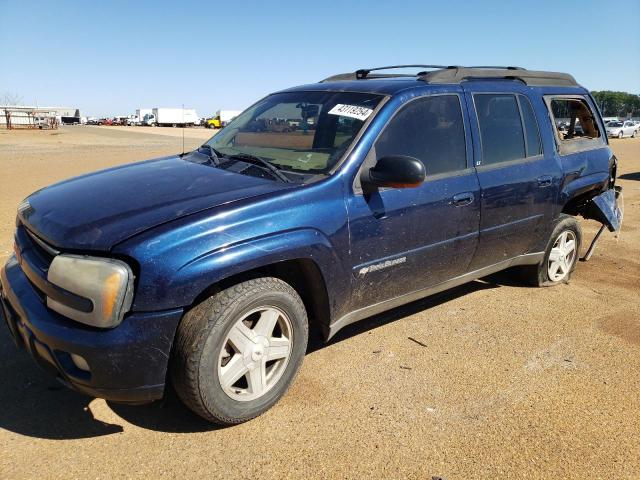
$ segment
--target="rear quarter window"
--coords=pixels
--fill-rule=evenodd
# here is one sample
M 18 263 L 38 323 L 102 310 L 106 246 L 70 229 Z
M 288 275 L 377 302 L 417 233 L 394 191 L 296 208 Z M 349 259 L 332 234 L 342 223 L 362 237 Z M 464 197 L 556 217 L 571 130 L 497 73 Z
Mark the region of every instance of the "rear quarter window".
M 551 96 L 544 96 L 553 124 L 559 153 L 567 154 L 601 147 L 605 144 L 601 130 L 591 107 L 584 96 Z

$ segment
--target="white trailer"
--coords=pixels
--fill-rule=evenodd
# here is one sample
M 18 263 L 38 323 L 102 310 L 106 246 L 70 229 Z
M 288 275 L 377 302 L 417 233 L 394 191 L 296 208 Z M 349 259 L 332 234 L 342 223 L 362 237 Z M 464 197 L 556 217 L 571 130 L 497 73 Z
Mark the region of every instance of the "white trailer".
M 227 124 L 241 113 L 243 113 L 241 111 L 231 110 L 218 110 L 216 113 L 216 117 L 220 120 L 221 126 L 226 126 Z
M 151 114 L 146 114 L 144 122 L 146 125 L 163 126 L 171 126 L 175 127 L 180 126 L 192 126 L 200 124 L 200 120 L 195 109 L 171 108 L 153 108 Z

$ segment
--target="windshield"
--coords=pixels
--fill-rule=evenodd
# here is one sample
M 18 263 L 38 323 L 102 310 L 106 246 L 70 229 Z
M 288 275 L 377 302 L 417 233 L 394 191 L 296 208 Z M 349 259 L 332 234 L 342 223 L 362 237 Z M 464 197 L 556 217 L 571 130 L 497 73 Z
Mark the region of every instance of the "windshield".
M 620 122 L 610 122 L 609 125 L 611 127 L 621 127 L 624 125 Z
M 286 172 L 305 174 L 326 174 L 336 164 L 352 142 L 383 97 L 379 95 L 347 92 L 290 92 L 270 95 L 248 109 L 233 120 L 219 133 L 206 143 L 222 156 L 247 155 L 259 158 Z

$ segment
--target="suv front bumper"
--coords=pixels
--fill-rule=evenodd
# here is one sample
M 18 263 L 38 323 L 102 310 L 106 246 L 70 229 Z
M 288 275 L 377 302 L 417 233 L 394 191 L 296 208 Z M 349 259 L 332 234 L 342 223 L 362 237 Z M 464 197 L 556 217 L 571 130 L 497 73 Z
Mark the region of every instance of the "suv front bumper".
M 124 403 L 144 403 L 163 397 L 170 352 L 175 332 L 183 313 L 182 309 L 161 312 L 135 313 L 128 315 L 118 327 L 107 330 L 82 325 L 66 318 L 47 308 L 22 271 L 13 255 L 0 272 L 0 317 L 3 317 L 16 344 L 26 349 L 42 368 L 56 376 L 63 383 L 80 392 L 93 396 Z M 83 357 L 90 371 L 80 369 L 71 354 Z

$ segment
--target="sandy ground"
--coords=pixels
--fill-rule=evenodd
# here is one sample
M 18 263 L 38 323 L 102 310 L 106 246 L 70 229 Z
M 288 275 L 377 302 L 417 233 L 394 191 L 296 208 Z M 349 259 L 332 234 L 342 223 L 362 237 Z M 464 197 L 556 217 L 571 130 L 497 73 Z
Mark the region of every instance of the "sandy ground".
M 190 413 L 173 398 L 147 407 L 126 407 L 82 396 L 67 390 L 39 370 L 28 356 L 14 348 L 4 328 L 0 329 L 0 478 L 176 478 L 188 475 L 194 478 L 432 478 L 640 478 L 640 138 L 611 141 L 620 163 L 627 215 L 619 239 L 605 233 L 590 263 L 580 263 L 571 284 L 547 289 L 526 288 L 503 273 L 347 327 L 328 346 L 313 342 L 296 383 L 278 405 L 262 417 L 234 428 L 215 429 Z M 63 178 L 112 165 L 181 151 L 181 138 L 138 129 L 74 127 L 54 132 L 0 132 L 0 261 L 9 256 L 16 204 L 31 191 Z M 194 138 L 196 130 L 185 136 L 186 147 L 191 149 L 210 135 Z M 597 230 L 594 222 L 583 222 L 586 244 Z

